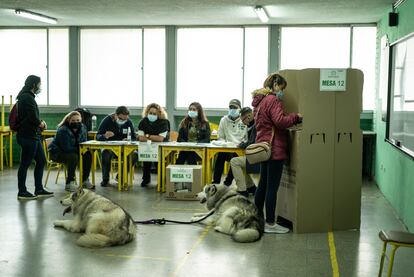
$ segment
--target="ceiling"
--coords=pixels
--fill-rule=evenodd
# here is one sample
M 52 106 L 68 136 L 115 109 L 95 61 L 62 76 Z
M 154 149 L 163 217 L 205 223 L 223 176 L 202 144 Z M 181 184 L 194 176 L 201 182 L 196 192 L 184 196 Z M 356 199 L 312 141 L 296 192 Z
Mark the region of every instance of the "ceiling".
M 48 25 L 14 15 L 14 8 L 24 9 L 50 16 L 58 19 L 58 26 L 96 26 L 109 25 L 113 26 L 138 25 L 146 26 L 151 25 L 256 25 L 261 24 L 252 7 L 259 5 L 264 6 L 270 18 L 268 24 L 284 24 L 369 23 L 377 22 L 390 10 L 393 0 L 283 0 L 261 1 L 220 0 L 76 0 L 0 0 L 0 26 L 43 26 Z

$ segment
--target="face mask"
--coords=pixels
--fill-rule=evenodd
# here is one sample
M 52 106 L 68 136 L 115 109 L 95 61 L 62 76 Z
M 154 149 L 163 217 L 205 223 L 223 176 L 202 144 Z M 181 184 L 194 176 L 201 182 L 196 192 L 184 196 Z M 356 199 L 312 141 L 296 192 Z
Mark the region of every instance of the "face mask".
M 236 118 L 239 116 L 239 109 L 229 109 L 228 115 L 231 117 Z
M 188 116 L 191 118 L 196 118 L 198 116 L 198 112 L 196 111 L 188 111 Z
M 128 121 L 126 120 L 117 119 L 116 121 L 119 126 L 120 126 L 126 123 Z
M 69 127 L 72 129 L 80 129 L 82 125 L 82 123 L 80 122 L 73 122 L 69 124 Z
M 283 96 L 284 96 L 284 92 L 280 90 L 280 91 L 277 92 L 276 95 L 278 98 L 278 99 L 282 100 Z
M 148 120 L 151 122 L 155 122 L 158 118 L 158 116 L 157 115 L 153 115 L 149 114 L 148 116 Z
M 34 94 L 37 95 L 41 93 L 41 88 L 36 88 L 38 89 L 34 91 Z

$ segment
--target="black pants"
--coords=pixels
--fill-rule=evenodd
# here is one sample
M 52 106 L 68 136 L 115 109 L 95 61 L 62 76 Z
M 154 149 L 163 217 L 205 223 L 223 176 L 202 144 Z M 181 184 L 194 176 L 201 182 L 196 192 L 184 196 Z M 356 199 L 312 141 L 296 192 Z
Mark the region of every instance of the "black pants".
M 232 153 L 225 153 L 222 152 L 218 153 L 214 168 L 213 183 L 218 185 L 221 181 L 221 177 L 224 170 L 224 165 L 225 161 L 230 161 L 231 159 L 232 158 L 237 156 L 236 154 Z M 228 186 L 230 186 L 233 180 L 233 176 L 232 171 L 230 166 L 230 168 L 228 174 L 225 179 L 224 184 Z
M 75 174 L 76 168 L 79 162 L 79 154 L 77 153 L 65 153 L 61 152 L 63 153 L 59 153 L 56 155 L 52 155 L 52 160 L 61 163 L 65 164 L 65 165 L 67 169 L 67 175 L 66 184 L 69 184 L 70 182 L 75 180 Z M 92 156 L 90 152 L 87 152 L 83 154 L 83 166 L 82 171 L 83 181 L 87 180 L 89 178 L 90 170 L 91 170 Z
M 154 163 L 155 168 L 158 169 L 158 163 L 156 162 L 143 162 L 143 175 L 142 179 L 144 183 L 149 183 L 151 179 L 151 168 Z
M 26 183 L 27 171 L 31 164 L 34 159 L 35 161 L 34 177 L 35 185 L 35 191 L 39 191 L 43 190 L 42 180 L 43 176 L 44 167 L 46 163 L 46 159 L 42 145 L 39 139 L 34 139 L 21 137 L 17 136 L 17 142 L 21 148 L 21 152 L 20 163 L 18 171 L 18 187 L 19 193 L 27 192 Z
M 193 165 L 197 164 L 197 161 L 201 159 L 199 157 L 195 152 L 189 151 L 180 151 L 179 154 L 178 158 L 176 162 L 177 165 L 185 164 L 186 161 L 188 165 Z
M 109 177 L 111 162 L 112 158 L 116 155 L 110 150 L 104 149 L 106 150 L 103 150 L 101 155 L 102 159 L 102 177 L 103 181 L 109 181 Z M 137 152 L 134 152 L 130 155 L 132 155 L 132 164 L 134 164 L 136 163 L 138 159 L 138 155 Z
M 260 180 L 255 195 L 255 203 L 258 209 L 259 214 L 263 216 L 263 209 L 265 204 L 266 214 L 266 222 L 271 224 L 275 222 L 275 213 L 277 197 L 277 194 L 283 169 L 284 160 L 269 160 L 260 164 Z

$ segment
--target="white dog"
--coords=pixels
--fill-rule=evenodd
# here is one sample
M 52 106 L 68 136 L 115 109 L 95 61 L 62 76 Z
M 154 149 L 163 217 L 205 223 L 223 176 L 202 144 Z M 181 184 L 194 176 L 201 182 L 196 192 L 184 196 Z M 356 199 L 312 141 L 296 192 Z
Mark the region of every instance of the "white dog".
M 264 230 L 264 218 L 258 215 L 258 211 L 255 205 L 247 198 L 230 189 L 226 186 L 222 184 L 213 184 L 205 186 L 203 191 L 198 194 L 197 196 L 201 203 L 206 203 L 207 210 L 212 211 L 214 208 L 214 213 L 203 220 L 201 222 L 208 225 L 211 223 L 216 231 L 230 235 L 234 241 L 241 242 L 253 242 L 259 240 L 263 234 Z M 195 214 L 190 221 L 198 221 L 212 212 Z
M 119 206 L 108 199 L 89 190 L 83 190 L 81 189 L 69 195 L 69 197 L 60 201 L 63 206 L 68 206 L 63 214 L 73 211 L 74 219 L 70 220 L 58 220 L 54 221 L 54 227 L 62 227 L 71 232 L 84 233 L 76 242 L 79 246 L 92 248 L 126 244 L 134 239 L 136 235 L 136 227 L 133 220 L 130 215 Z

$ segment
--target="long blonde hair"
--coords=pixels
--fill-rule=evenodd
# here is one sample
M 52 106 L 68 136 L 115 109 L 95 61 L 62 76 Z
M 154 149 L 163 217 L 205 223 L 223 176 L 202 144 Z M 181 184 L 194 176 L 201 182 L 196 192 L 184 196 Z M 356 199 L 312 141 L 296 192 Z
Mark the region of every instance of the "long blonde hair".
M 58 128 L 64 125 L 69 123 L 72 117 L 76 116 L 80 116 L 81 118 L 81 114 L 77 111 L 72 111 L 70 112 L 64 116 L 64 117 L 61 122 L 57 125 Z
M 142 114 L 142 118 L 143 118 L 147 117 L 150 109 L 153 108 L 157 109 L 158 113 L 158 115 L 157 113 L 159 119 L 168 119 L 168 116 L 164 108 L 159 105 L 155 103 L 150 103 L 152 104 L 147 105 Z

